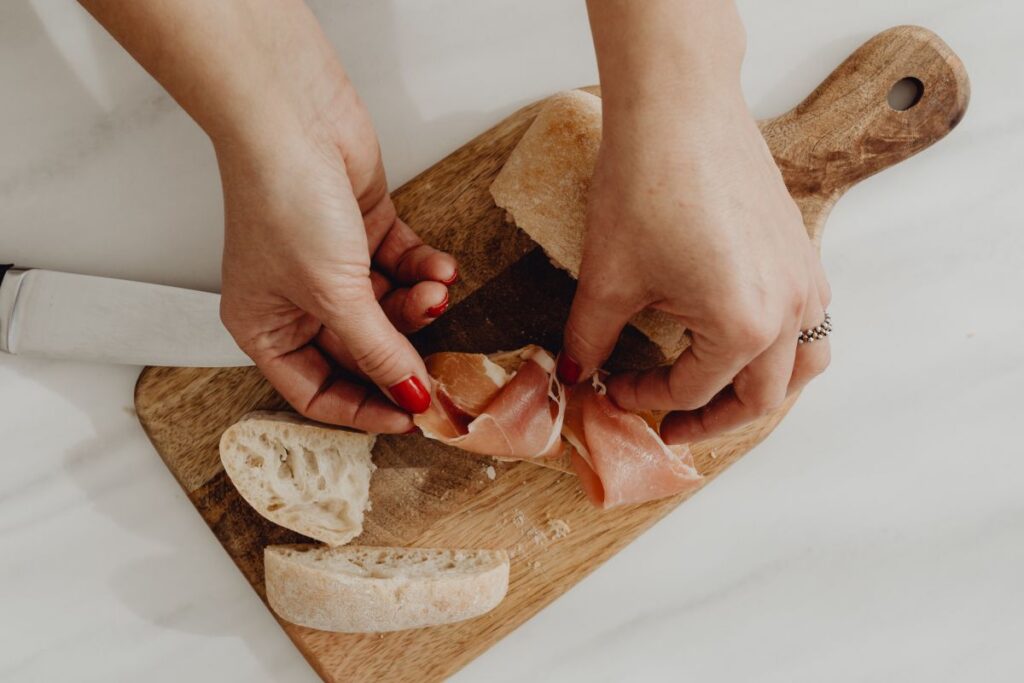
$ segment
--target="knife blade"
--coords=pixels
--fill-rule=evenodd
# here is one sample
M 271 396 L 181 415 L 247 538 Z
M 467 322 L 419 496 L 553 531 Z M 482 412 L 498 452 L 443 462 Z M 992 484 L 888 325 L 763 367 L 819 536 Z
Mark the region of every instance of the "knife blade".
M 252 366 L 252 361 L 241 351 L 219 319 L 219 295 L 169 286 L 37 269 L 19 269 L 0 265 L 0 351 L 14 354 L 121 364 L 208 367 Z

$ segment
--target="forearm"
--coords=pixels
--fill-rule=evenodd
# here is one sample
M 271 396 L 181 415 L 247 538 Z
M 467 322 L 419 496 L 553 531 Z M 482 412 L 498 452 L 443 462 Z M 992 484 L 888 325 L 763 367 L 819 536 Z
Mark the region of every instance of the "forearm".
M 150 72 L 215 141 L 241 141 L 247 144 L 273 139 L 286 131 L 307 129 L 316 117 L 336 99 L 339 86 L 348 82 L 316 20 L 302 1 L 294 0 L 80 0 L 82 4 L 146 70 Z
M 588 0 L 587 4 L 600 75 L 606 122 L 614 126 L 617 118 L 634 114 L 639 110 L 647 111 L 664 109 L 667 115 L 680 115 L 688 103 L 699 104 L 704 97 L 739 96 L 739 72 L 745 47 L 744 31 L 734 4 L 731 0 Z

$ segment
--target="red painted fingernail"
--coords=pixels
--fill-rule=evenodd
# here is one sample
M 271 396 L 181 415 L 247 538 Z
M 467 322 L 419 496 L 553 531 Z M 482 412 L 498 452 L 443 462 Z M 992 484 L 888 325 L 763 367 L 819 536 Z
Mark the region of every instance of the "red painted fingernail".
M 398 405 L 408 412 L 415 414 L 423 413 L 429 408 L 431 400 L 430 395 L 420 380 L 416 376 L 412 376 L 388 388 L 392 397 Z
M 449 296 L 446 290 L 444 298 L 440 303 L 427 309 L 426 314 L 429 317 L 434 318 L 438 317 L 447 310 L 449 303 Z
M 449 286 L 455 283 L 459 279 L 459 274 L 457 269 L 455 269 L 451 277 L 447 280 L 441 281 L 443 285 L 444 284 Z
M 557 376 L 563 383 L 571 385 L 576 384 L 579 380 L 582 369 L 578 363 L 564 352 L 559 355 L 557 366 Z
M 402 434 L 408 435 L 417 434 L 422 434 L 422 431 L 418 426 L 414 425 L 414 426 Z

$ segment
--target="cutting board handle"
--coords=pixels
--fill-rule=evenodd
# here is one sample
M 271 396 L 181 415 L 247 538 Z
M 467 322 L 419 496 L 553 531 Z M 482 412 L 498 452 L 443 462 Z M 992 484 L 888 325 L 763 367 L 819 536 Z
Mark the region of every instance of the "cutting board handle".
M 910 157 L 946 136 L 962 120 L 968 104 L 971 85 L 960 58 L 933 32 L 918 26 L 897 26 L 874 36 L 843 62 L 810 96 L 787 114 L 763 123 L 762 130 L 789 188 L 808 221 L 810 237 L 818 242 L 830 206 L 847 190 L 861 180 Z

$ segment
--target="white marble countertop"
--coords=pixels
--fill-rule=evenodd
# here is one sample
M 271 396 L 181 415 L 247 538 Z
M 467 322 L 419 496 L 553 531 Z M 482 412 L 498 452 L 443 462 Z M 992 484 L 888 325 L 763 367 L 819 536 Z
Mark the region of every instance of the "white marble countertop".
M 973 79 L 974 101 L 962 126 L 938 146 L 853 190 L 837 207 L 826 230 L 825 261 L 835 293 L 834 363 L 767 442 L 678 511 L 459 674 L 457 681 L 548 681 L 693 680 L 712 681 L 1019 681 L 1024 673 L 1019 654 L 1024 625 L 1024 453 L 1017 429 L 1024 404 L 1024 235 L 1019 204 L 1024 176 L 1024 95 L 1020 74 L 1024 4 L 1010 0 L 867 0 L 840 4 L 806 0 L 766 3 L 740 3 L 751 39 L 744 77 L 750 103 L 761 116 L 777 113 L 800 100 L 845 56 L 873 33 L 900 22 L 933 27 L 964 59 Z M 315 677 L 203 524 L 149 444 L 132 414 L 132 388 L 139 369 L 3 357 L 0 368 L 0 679 L 23 681 L 313 681 Z M 180 110 L 79 8 L 54 0 L 15 0 L 0 6 L 0 255 L 17 263 L 212 289 L 218 286 L 221 209 L 214 161 L 207 141 Z M 582 0 L 318 2 L 315 7 L 376 118 L 392 182 L 398 184 L 527 101 L 596 79 Z

